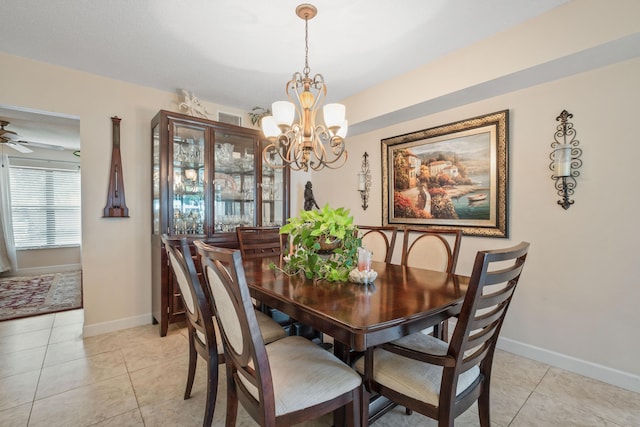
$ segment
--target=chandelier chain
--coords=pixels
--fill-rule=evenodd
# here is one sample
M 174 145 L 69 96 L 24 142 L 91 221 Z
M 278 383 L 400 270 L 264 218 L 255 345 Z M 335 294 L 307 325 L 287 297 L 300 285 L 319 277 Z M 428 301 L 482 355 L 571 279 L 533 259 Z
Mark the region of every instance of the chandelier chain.
M 307 77 L 308 77 L 310 72 L 310 68 L 308 62 L 308 50 L 309 52 L 308 45 L 308 17 L 305 16 L 305 66 L 303 72 L 306 78 Z

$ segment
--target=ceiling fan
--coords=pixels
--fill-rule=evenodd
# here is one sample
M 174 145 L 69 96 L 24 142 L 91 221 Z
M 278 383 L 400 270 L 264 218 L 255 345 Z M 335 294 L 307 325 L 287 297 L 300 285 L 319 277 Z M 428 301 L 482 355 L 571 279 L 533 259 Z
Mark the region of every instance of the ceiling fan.
M 5 129 L 5 126 L 9 126 L 10 122 L 5 120 L 0 120 L 0 143 L 8 146 L 22 153 L 31 153 L 34 151 L 27 147 L 32 145 L 32 147 L 59 150 L 64 150 L 64 147 L 58 145 L 41 143 L 29 141 L 21 140 L 19 135 L 13 131 Z

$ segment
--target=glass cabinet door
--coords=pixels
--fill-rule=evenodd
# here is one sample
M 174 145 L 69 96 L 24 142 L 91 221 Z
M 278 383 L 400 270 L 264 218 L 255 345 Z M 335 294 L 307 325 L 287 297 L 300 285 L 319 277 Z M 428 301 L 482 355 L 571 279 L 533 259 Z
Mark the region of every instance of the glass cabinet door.
M 205 205 L 205 140 L 206 128 L 173 122 L 170 130 L 171 146 L 170 159 L 172 159 L 170 171 L 173 175 L 171 192 L 172 206 L 170 210 L 169 226 L 171 234 L 204 234 L 206 214 Z
M 285 215 L 286 192 L 285 179 L 285 169 L 273 168 L 262 161 L 262 184 L 261 188 L 262 196 L 261 206 L 262 218 L 262 226 L 282 226 L 286 220 Z M 273 156 L 271 162 L 278 164 L 279 157 Z M 264 142 L 263 145 L 269 144 Z
M 161 192 L 160 183 L 160 141 L 159 124 L 156 124 L 152 130 L 152 207 L 152 234 L 157 235 L 161 234 L 160 215 L 160 190 Z
M 256 141 L 254 137 L 239 135 L 232 135 L 225 132 L 216 130 L 214 134 L 214 193 L 214 232 L 233 232 L 237 226 L 253 226 L 257 225 L 255 208 L 256 190 L 255 151 Z

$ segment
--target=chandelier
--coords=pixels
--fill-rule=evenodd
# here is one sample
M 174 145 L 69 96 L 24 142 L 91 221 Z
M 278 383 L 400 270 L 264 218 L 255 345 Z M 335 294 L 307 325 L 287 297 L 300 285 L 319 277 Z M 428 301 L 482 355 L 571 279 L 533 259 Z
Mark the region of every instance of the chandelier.
M 313 78 L 309 77 L 310 71 L 308 63 L 308 21 L 317 15 L 317 8 L 310 4 L 301 4 L 296 9 L 297 16 L 305 20 L 305 66 L 302 73 L 296 72 L 286 85 L 285 92 L 290 101 L 277 101 L 272 104 L 272 115 L 261 119 L 261 129 L 270 143 L 263 151 L 264 161 L 273 168 L 283 168 L 287 166 L 294 170 L 319 170 L 325 167 L 334 169 L 342 166 L 346 162 L 347 156 L 344 139 L 347 133 L 348 123 L 345 119 L 345 106 L 340 104 L 328 104 L 323 107 L 324 124 L 316 122 L 316 115 L 326 95 L 326 86 L 322 75 L 316 74 Z M 298 122 L 294 122 L 297 113 Z

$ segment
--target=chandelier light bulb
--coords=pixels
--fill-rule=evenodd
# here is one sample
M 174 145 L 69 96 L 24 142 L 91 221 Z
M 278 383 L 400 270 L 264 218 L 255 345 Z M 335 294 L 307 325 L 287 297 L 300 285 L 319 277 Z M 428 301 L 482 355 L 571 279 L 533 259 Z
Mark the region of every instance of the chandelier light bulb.
M 344 121 L 340 127 L 336 134 L 337 136 L 344 139 L 346 137 L 348 129 L 348 120 L 344 120 Z
M 272 108 L 273 118 L 277 126 L 283 125 L 287 127 L 291 126 L 294 120 L 295 114 L 295 107 L 293 103 L 286 101 L 277 101 L 272 104 Z
M 334 103 L 330 104 L 326 104 L 323 108 L 323 112 L 324 118 L 325 123 L 328 128 L 337 128 L 341 126 L 345 120 L 345 106 L 341 104 Z
M 273 116 L 266 116 L 261 119 L 261 127 L 266 138 L 270 140 L 274 140 L 281 132 Z

